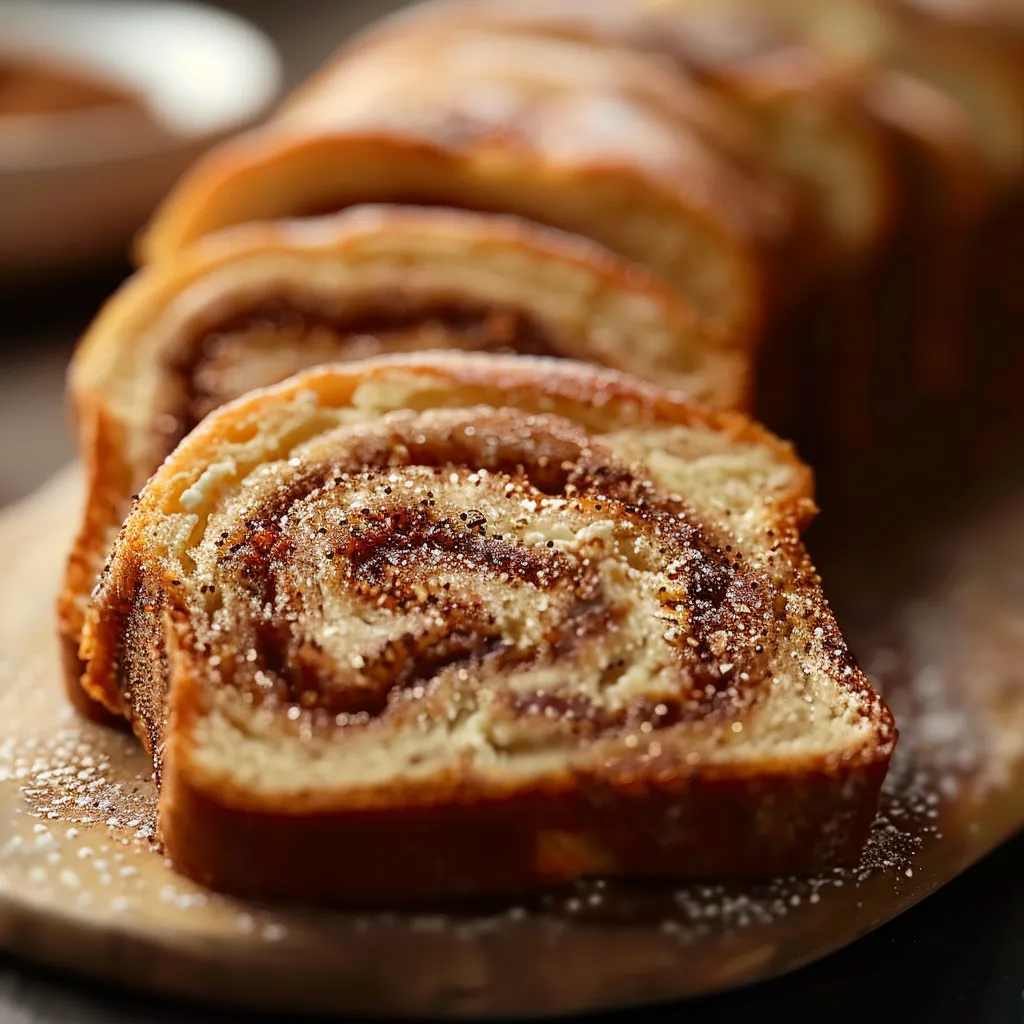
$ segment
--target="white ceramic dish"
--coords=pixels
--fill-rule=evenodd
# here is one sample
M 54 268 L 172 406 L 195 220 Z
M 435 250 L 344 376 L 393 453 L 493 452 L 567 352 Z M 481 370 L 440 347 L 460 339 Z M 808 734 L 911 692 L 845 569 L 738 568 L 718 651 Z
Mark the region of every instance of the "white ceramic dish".
M 0 115 L 0 271 L 30 271 L 108 257 L 125 247 L 173 181 L 209 144 L 258 120 L 281 90 L 281 64 L 273 45 L 258 29 L 238 17 L 207 6 L 155 0 L 0 0 L 0 59 L 24 57 L 81 69 L 123 86 L 141 98 L 149 114 L 145 118 L 125 104 L 50 113 Z

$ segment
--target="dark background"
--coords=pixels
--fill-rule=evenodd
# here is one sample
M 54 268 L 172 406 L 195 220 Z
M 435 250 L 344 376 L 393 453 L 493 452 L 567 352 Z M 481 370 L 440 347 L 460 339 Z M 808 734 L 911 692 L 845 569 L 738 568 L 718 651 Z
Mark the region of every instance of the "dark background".
M 766 1018 L 835 1023 L 870 1020 L 906 1022 L 1004 1024 L 1024 1022 L 1024 839 L 1011 842 L 923 904 L 839 954 L 781 980 L 723 997 L 629 1014 L 635 1024 L 658 1021 L 711 1022 Z M 63 407 L 62 377 L 72 345 L 104 298 L 129 271 L 126 263 L 96 265 L 72 280 L 51 276 L 0 288 L 0 507 L 33 490 L 72 456 Z M 167 1022 L 240 1020 L 244 1018 L 187 1006 L 168 1006 L 38 970 L 6 958 L 0 959 L 0 1024 Z M 286 88 L 315 68 L 350 30 L 379 13 L 402 6 L 401 0 L 226 0 L 219 5 L 248 17 L 272 34 L 283 55 Z

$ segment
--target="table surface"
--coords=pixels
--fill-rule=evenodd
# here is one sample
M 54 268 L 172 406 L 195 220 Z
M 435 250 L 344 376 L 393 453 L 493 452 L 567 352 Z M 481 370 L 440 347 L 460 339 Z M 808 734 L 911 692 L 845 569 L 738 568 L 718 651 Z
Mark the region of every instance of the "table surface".
M 634 1024 L 672 1019 L 703 1024 L 766 1014 L 794 1021 L 827 1020 L 832 1024 L 874 1017 L 905 1022 L 1003 1024 L 1024 1022 L 1024 886 L 1020 881 L 1024 835 L 1005 846 L 924 903 L 840 953 L 778 981 L 723 997 L 631 1013 Z M 76 280 L 39 281 L 16 292 L 0 290 L 0 507 L 33 490 L 73 456 L 63 406 L 62 376 L 72 345 L 100 303 L 129 269 L 120 265 L 98 267 Z M 0 957 L 0 1021 L 12 1024 L 100 1024 L 176 1024 L 253 1019 L 190 1006 L 156 1005 L 146 998 L 95 985 Z M 287 81 L 294 82 L 323 60 L 345 33 L 379 11 L 402 5 L 399 0 L 227 0 L 221 5 L 247 15 L 275 36 L 284 55 Z

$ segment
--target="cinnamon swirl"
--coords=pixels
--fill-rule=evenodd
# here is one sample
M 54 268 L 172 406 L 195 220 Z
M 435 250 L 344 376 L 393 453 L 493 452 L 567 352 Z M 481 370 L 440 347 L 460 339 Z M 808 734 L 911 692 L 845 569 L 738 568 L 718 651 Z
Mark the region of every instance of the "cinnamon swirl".
M 59 606 L 71 695 L 83 711 L 78 654 L 84 605 L 131 499 L 173 447 L 201 418 L 222 403 L 312 365 L 387 352 L 439 348 L 483 349 L 571 357 L 631 371 L 721 408 L 745 404 L 750 380 L 749 355 L 718 344 L 673 290 L 594 243 L 507 217 L 411 207 L 360 207 L 319 219 L 238 226 L 141 272 L 110 301 L 77 350 L 69 374 L 71 398 L 77 412 L 80 450 L 87 469 L 86 516 L 70 557 Z
M 223 407 L 196 428 L 157 471 L 133 506 L 87 613 L 84 687 L 114 713 L 125 715 L 152 755 L 159 783 L 159 833 L 176 869 L 214 887 L 248 895 L 325 900 L 408 900 L 524 890 L 586 875 L 708 876 L 803 872 L 851 858 L 864 840 L 896 737 L 890 715 L 847 652 L 798 537 L 812 510 L 809 473 L 787 446 L 739 414 L 713 413 L 615 372 L 545 358 L 435 353 L 315 369 Z

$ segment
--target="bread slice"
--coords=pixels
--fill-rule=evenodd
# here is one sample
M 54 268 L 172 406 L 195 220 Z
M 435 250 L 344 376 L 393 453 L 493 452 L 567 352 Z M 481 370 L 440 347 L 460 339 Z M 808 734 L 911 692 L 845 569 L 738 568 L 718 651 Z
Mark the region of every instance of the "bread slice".
M 956 3 L 948 4 L 950 17 L 939 16 L 936 4 L 914 0 L 823 0 L 810 4 L 800 0 L 773 0 L 773 9 L 833 53 L 913 76 L 953 98 L 967 111 L 993 184 L 1012 187 L 1024 170 L 1024 71 L 1019 50 L 1012 49 L 1013 32 L 1003 34 L 1004 47 L 990 30 L 987 34 L 971 31 L 954 14 Z M 977 10 L 995 5 L 979 4 Z
M 733 341 L 756 336 L 779 266 L 795 267 L 802 222 L 799 197 L 765 170 L 755 172 L 727 154 L 720 140 L 736 133 L 724 127 L 711 142 L 706 124 L 694 125 L 695 108 L 672 75 L 627 52 L 606 53 L 568 41 L 520 38 L 466 30 L 392 35 L 343 54 L 298 91 L 266 126 L 214 149 L 177 185 L 145 233 L 140 251 L 147 262 L 160 259 L 213 230 L 238 222 L 310 215 L 365 202 L 413 203 L 508 213 L 594 239 L 616 253 L 650 268 L 679 291 L 716 332 Z
M 620 54 L 637 54 L 670 70 L 679 83 L 699 87 L 699 101 L 720 117 L 723 102 L 743 119 L 754 141 L 759 165 L 796 181 L 805 189 L 818 230 L 832 257 L 845 260 L 863 257 L 885 237 L 891 225 L 895 199 L 890 158 L 884 138 L 859 98 L 865 70 L 812 47 L 760 0 L 662 0 L 655 2 L 612 0 L 439 0 L 409 6 L 369 27 L 344 53 L 389 36 L 460 32 L 471 26 L 509 35 L 558 39 L 588 46 L 617 49 Z
M 221 408 L 197 426 L 153 476 L 130 512 L 89 609 L 82 649 L 86 689 L 113 712 L 125 715 L 151 753 L 159 781 L 159 833 L 175 868 L 215 888 L 257 897 L 390 902 L 527 890 L 587 875 L 693 877 L 806 872 L 855 858 L 865 838 L 896 738 L 893 721 L 843 643 L 798 535 L 813 508 L 810 474 L 786 445 L 738 413 L 714 413 L 613 371 L 536 357 L 427 353 L 314 369 Z
M 507 217 L 436 208 L 360 207 L 320 219 L 236 226 L 139 273 L 112 298 L 78 347 L 69 371 L 69 389 L 78 424 L 80 451 L 88 472 L 84 520 L 71 554 L 58 607 L 70 693 L 81 711 L 96 710 L 82 700 L 78 651 L 85 604 L 132 497 L 191 427 L 218 405 L 312 365 L 386 352 L 442 348 L 499 350 L 570 357 L 633 371 L 719 408 L 745 406 L 750 392 L 750 355 L 721 345 L 673 290 L 595 243 Z

